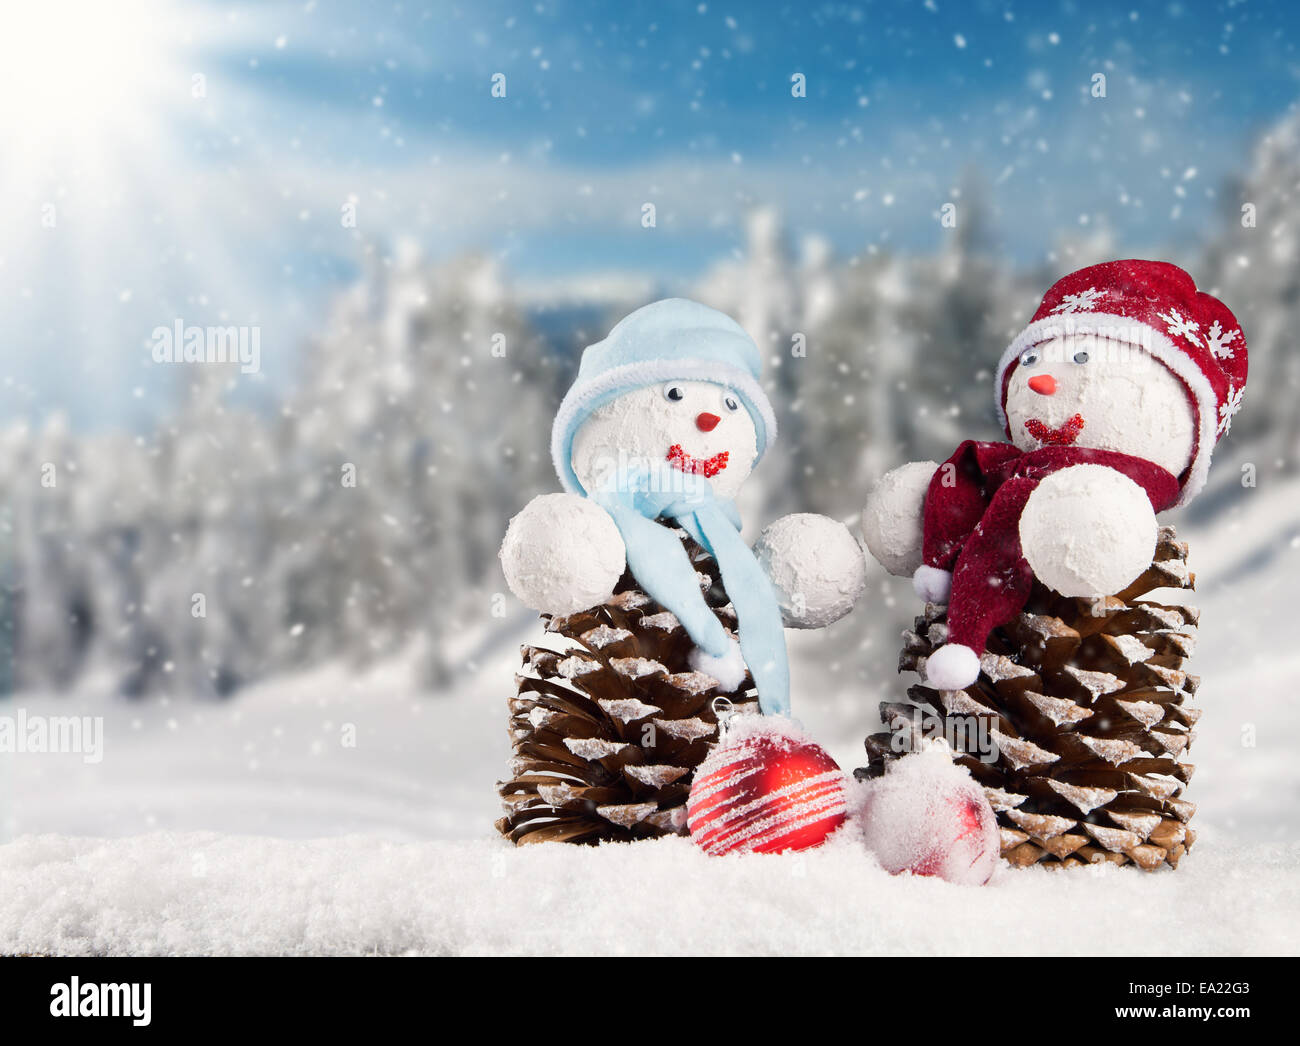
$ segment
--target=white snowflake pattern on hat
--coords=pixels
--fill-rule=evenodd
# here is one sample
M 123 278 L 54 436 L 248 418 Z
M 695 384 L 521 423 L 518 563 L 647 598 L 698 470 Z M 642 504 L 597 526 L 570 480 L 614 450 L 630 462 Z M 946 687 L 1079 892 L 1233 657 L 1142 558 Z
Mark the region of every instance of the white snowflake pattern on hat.
M 1066 315 L 1078 312 L 1092 312 L 1095 302 L 1104 295 L 1094 287 L 1090 287 L 1085 290 L 1074 294 L 1068 294 L 1050 311 L 1054 314 L 1061 314 Z
M 1240 335 L 1240 328 L 1225 332 L 1217 318 L 1206 334 L 1206 346 L 1216 359 L 1229 359 L 1234 358 L 1234 350 L 1231 343 Z
M 1240 411 L 1245 387 L 1233 388 L 1230 384 L 1225 401 L 1220 404 L 1218 426 L 1216 435 L 1221 436 L 1230 432 L 1233 417 Z
M 1200 325 L 1189 317 L 1183 317 L 1178 309 L 1171 308 L 1168 313 L 1158 313 L 1159 318 L 1166 321 L 1168 332 L 1171 337 L 1182 337 L 1192 344 L 1197 346 L 1201 345 L 1200 337 L 1198 333 Z

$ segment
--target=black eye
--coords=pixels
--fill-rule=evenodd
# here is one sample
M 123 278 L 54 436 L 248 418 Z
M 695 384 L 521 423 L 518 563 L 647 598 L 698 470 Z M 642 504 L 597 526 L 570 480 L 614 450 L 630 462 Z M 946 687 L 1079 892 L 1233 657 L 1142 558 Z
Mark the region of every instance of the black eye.
M 1073 362 L 1080 365 L 1088 363 L 1089 355 L 1086 350 L 1081 350 L 1073 356 Z
M 673 384 L 669 384 L 664 387 L 663 392 L 665 398 L 671 402 L 679 402 L 683 400 L 685 396 L 685 392 L 680 386 Z
M 1041 354 L 1037 348 L 1031 348 L 1025 350 L 1021 355 L 1019 359 L 1020 366 L 1028 368 L 1037 365 L 1041 358 Z
M 734 397 L 728 396 L 724 398 L 724 404 L 729 411 L 734 412 L 739 409 L 739 403 Z

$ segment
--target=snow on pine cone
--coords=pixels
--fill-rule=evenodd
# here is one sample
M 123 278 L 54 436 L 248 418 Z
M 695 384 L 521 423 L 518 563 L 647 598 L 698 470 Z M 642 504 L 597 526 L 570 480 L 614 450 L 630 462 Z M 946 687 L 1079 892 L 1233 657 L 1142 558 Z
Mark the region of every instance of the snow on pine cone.
M 1200 681 L 1183 668 L 1194 647 L 1199 614 L 1194 608 L 1158 599 L 1158 590 L 1194 589 L 1194 575 L 1187 570 L 1187 544 L 1178 541 L 1173 527 L 1161 527 L 1152 565 L 1120 594 L 1101 598 L 1065 598 L 1037 583 L 1024 612 L 991 634 L 976 683 L 964 690 L 941 691 L 920 683 L 907 689 L 912 702 L 882 702 L 880 719 L 891 731 L 866 738 L 869 765 L 855 772 L 860 779 L 875 778 L 906 749 L 915 748 L 940 725 L 966 754 L 957 757 L 983 787 L 999 821 L 1002 855 L 1013 865 L 1073 866 L 1104 861 L 1151 869 L 1177 864 L 1196 838 L 1189 824 L 1196 807 L 1182 797 L 1194 767 L 1183 761 L 1201 711 L 1190 703 Z M 906 636 L 898 670 L 923 674 L 926 657 L 947 639 L 945 607 L 929 604 Z M 996 749 L 996 761 L 984 762 L 971 750 L 972 726 L 984 722 Z M 908 745 L 895 746 L 896 737 L 912 734 Z
M 786 719 L 745 716 L 699 768 L 688 799 L 688 826 L 693 841 L 712 857 L 730 853 L 775 853 L 808 849 L 819 845 L 844 822 L 847 812 L 847 793 L 844 773 L 826 751 L 793 728 Z
M 498 831 L 517 844 L 551 841 L 592 844 L 607 841 L 630 841 L 686 832 L 686 799 L 695 770 L 708 754 L 717 735 L 717 719 L 710 703 L 723 692 L 714 678 L 690 668 L 695 646 L 676 617 L 639 588 L 629 572 L 625 572 L 608 602 L 578 613 L 544 619 L 556 650 L 528 644 L 522 648 L 524 662 L 510 706 L 510 731 L 514 749 L 510 780 L 498 784 L 506 815 L 497 822 Z M 724 626 L 733 631 L 738 623 L 712 557 L 679 530 L 706 599 Z M 748 674 L 736 691 L 726 695 L 738 711 L 757 710 L 757 697 Z

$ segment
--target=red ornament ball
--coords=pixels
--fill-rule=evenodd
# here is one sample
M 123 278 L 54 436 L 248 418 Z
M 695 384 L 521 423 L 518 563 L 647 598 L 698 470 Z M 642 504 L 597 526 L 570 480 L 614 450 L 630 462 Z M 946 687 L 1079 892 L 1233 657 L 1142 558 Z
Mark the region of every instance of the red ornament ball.
M 945 746 L 902 757 L 889 767 L 884 777 L 869 784 L 858 816 L 864 843 L 891 875 L 907 870 L 917 875 L 936 876 L 950 882 L 967 885 L 983 885 L 990 880 L 1000 856 L 1000 835 L 993 811 L 983 791 L 966 769 L 955 764 Z
M 774 853 L 803 850 L 818 846 L 844 822 L 847 814 L 847 791 L 843 772 L 826 751 L 787 723 L 770 717 L 754 717 L 733 729 L 698 768 L 688 799 L 687 822 L 691 837 L 711 857 L 731 853 Z

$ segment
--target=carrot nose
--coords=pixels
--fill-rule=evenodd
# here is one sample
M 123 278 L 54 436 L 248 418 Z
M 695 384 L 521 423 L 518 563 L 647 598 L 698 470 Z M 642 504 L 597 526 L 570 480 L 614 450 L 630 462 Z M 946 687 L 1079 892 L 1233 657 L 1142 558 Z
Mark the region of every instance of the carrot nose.
M 708 412 L 704 412 L 697 415 L 696 422 L 697 428 L 704 432 L 710 432 L 717 426 L 721 419 L 720 416 Z
M 1048 374 L 1041 374 L 1030 378 L 1027 383 L 1029 388 L 1039 394 L 1047 396 L 1053 395 L 1057 389 L 1057 383 L 1054 377 Z

